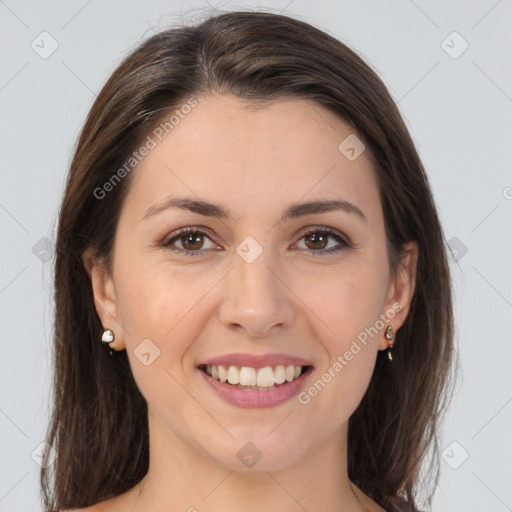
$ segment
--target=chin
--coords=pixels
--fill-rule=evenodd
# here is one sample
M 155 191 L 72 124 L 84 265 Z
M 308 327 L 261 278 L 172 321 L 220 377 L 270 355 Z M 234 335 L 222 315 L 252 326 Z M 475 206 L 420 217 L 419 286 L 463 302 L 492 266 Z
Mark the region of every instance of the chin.
M 261 431 L 261 427 L 258 431 L 244 429 L 246 435 L 235 436 L 217 450 L 207 450 L 218 465 L 230 471 L 251 471 L 255 472 L 280 470 L 290 466 L 297 462 L 303 454 L 305 447 L 304 438 L 297 439 L 283 431 L 282 433 L 269 434 L 272 430 Z

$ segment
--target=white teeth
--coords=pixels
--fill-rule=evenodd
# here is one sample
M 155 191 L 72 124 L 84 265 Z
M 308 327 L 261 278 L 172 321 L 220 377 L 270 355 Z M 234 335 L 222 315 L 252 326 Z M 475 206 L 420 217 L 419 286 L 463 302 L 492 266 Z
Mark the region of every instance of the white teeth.
M 219 366 L 217 367 L 218 371 L 218 380 L 220 380 L 222 382 L 226 382 L 228 377 L 227 378 L 227 373 L 226 369 L 222 366 Z M 212 376 L 213 378 L 213 375 Z
M 274 369 L 269 366 L 257 369 L 250 367 L 240 367 L 233 365 L 226 366 L 222 365 L 205 365 L 204 369 L 206 373 L 221 382 L 227 382 L 232 385 L 238 387 L 245 387 L 253 389 L 259 388 L 272 389 L 277 385 L 292 381 L 300 376 L 302 372 L 302 367 L 293 365 L 277 365 Z
M 255 386 L 257 381 L 256 372 L 254 368 L 246 367 L 241 367 L 239 374 L 239 384 L 246 386 Z
M 229 366 L 227 374 L 227 379 L 229 384 L 239 384 L 239 369 L 235 366 Z
M 280 384 L 284 383 L 286 379 L 286 373 L 284 365 L 277 365 L 275 371 L 275 383 Z
M 272 386 L 275 382 L 275 377 L 274 372 L 271 367 L 267 367 L 262 368 L 258 369 L 257 376 L 257 386 L 262 387 L 268 387 Z M 300 366 L 299 369 L 300 372 Z

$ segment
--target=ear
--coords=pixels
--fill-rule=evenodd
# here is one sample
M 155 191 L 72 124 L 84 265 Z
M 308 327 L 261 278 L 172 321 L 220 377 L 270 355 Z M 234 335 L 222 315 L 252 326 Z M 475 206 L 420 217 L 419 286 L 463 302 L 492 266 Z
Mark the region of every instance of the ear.
M 102 260 L 97 259 L 92 248 L 88 248 L 82 255 L 83 264 L 91 282 L 95 308 L 100 319 L 103 329 L 110 329 L 114 332 L 115 340 L 108 345 L 111 349 L 118 351 L 125 348 L 125 343 L 122 326 L 118 321 L 118 313 L 116 293 L 112 276 L 106 269 Z M 97 341 L 101 344 L 101 339 Z
M 408 315 L 416 283 L 417 264 L 419 251 L 417 242 L 412 241 L 404 245 L 403 250 L 403 254 L 397 268 L 395 275 L 390 278 L 387 295 L 383 311 L 381 316 L 385 322 L 384 330 L 388 325 L 392 326 L 395 332 L 402 326 Z M 379 349 L 384 350 L 388 348 L 388 340 L 383 336 L 379 338 Z

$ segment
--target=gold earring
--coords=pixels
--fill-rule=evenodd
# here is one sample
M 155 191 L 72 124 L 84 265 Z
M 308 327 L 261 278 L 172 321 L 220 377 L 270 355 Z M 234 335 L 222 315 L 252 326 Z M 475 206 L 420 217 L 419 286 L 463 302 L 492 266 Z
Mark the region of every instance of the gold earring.
M 391 362 L 392 360 L 392 356 L 391 349 L 392 349 L 394 345 L 395 335 L 393 328 L 390 324 L 386 329 L 384 335 L 385 337 L 388 341 L 388 358 Z
M 114 332 L 110 329 L 105 329 L 102 335 L 102 340 L 101 338 L 102 343 L 106 345 L 109 349 L 109 355 L 112 356 L 113 354 L 112 349 L 109 344 L 113 342 L 115 338 Z

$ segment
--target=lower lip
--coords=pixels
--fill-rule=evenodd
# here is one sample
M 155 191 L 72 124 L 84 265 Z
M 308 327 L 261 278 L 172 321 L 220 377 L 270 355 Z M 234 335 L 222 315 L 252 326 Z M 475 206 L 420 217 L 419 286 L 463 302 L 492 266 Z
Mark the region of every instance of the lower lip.
M 313 370 L 311 366 L 299 377 L 290 382 L 287 382 L 274 389 L 266 391 L 246 390 L 234 387 L 229 384 L 221 382 L 213 378 L 200 369 L 198 370 L 206 381 L 220 397 L 231 404 L 241 408 L 265 408 L 277 406 L 285 402 L 298 394 L 307 378 Z

